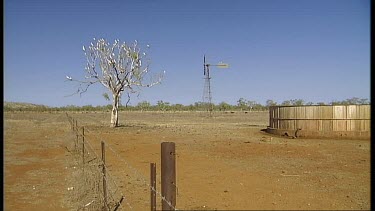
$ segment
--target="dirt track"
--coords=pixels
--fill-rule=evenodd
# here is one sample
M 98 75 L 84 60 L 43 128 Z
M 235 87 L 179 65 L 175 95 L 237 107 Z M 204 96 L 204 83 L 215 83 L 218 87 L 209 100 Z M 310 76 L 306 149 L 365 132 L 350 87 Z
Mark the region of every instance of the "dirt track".
M 149 187 L 141 181 L 149 178 L 149 162 L 157 162 L 157 189 L 160 190 L 160 143 L 167 141 L 176 142 L 177 162 L 177 208 L 186 210 L 197 209 L 205 210 L 252 209 L 263 210 L 268 209 L 353 210 L 370 210 L 370 140 L 293 139 L 268 135 L 261 131 L 268 125 L 268 112 L 252 113 L 216 113 L 210 119 L 203 113 L 171 113 L 129 112 L 120 114 L 121 127 L 113 129 L 108 127 L 109 113 L 75 113 L 69 114 L 77 119 L 79 125 L 87 127 L 87 140 L 99 154 L 101 140 L 105 140 L 127 163 L 119 159 L 113 151 L 107 150 L 107 165 L 120 190 L 118 192 L 126 196 L 126 202 L 135 210 L 149 210 Z M 71 149 L 73 139 L 65 113 L 56 114 L 26 113 L 5 113 L 4 126 L 5 210 L 78 210 L 69 197 L 73 168 L 71 156 L 67 149 Z M 158 207 L 160 210 L 160 197 L 158 197 Z M 123 208 L 128 208 L 126 203 Z

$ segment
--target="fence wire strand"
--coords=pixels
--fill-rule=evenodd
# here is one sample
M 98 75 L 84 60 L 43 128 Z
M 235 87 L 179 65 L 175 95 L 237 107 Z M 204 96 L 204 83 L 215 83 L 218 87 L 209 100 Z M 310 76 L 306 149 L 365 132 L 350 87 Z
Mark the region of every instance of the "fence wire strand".
M 104 164 L 92 145 L 89 140 L 89 135 L 98 141 L 103 141 L 104 139 L 98 136 L 92 131 L 85 127 L 85 134 L 84 134 L 78 130 L 77 123 L 74 119 L 67 114 L 68 119 L 73 131 L 75 132 L 77 142 L 85 136 L 84 149 L 85 163 L 82 163 L 82 167 L 85 173 L 82 177 L 84 186 L 85 187 L 79 187 L 83 189 L 83 196 L 77 197 L 81 200 L 86 202 L 77 209 L 90 210 L 102 210 L 105 199 L 102 183 L 104 179 L 107 184 L 107 205 L 110 210 L 120 208 L 125 210 L 121 202 L 123 199 L 129 208 L 133 211 L 133 205 L 132 207 L 125 196 L 121 191 L 120 196 L 116 196 L 117 191 L 121 189 L 117 185 L 113 176 L 109 171 L 107 164 Z M 127 168 L 131 170 L 132 174 L 136 176 L 138 182 L 139 180 L 155 193 L 174 210 L 178 209 L 170 203 L 159 191 L 155 190 L 147 180 L 145 176 L 134 167 L 116 151 L 113 148 L 109 143 L 105 143 L 105 145 Z M 82 144 L 75 143 L 75 155 L 77 160 L 80 160 L 79 156 L 83 146 Z M 106 175 L 104 175 L 102 170 L 103 166 L 106 170 Z M 90 192 L 94 192 L 91 197 L 86 197 Z M 85 197 L 86 200 L 81 199 Z
M 110 144 L 106 143 L 106 147 L 107 147 L 113 152 L 116 157 L 124 163 L 126 167 L 132 170 L 134 175 L 138 176 L 138 178 L 141 178 L 142 182 L 146 185 L 154 192 L 161 198 L 161 200 L 165 201 L 169 206 L 175 210 L 179 210 L 174 206 L 158 191 L 153 188 L 147 181 L 146 177 L 136 169 L 136 168 L 129 164 L 129 162 L 124 159 L 119 153 L 114 150 Z M 101 140 L 102 139 L 95 135 L 94 136 L 99 140 Z M 88 132 L 92 132 L 90 130 L 86 129 Z
M 72 138 L 75 140 L 71 143 L 73 150 L 71 150 L 74 160 L 72 176 L 73 178 L 73 186 L 68 188 L 71 192 L 70 196 L 72 204 L 77 204 L 77 210 L 112 210 L 116 209 L 125 210 L 120 202 L 126 203 L 131 211 L 133 208 L 128 201 L 124 194 L 119 192 L 120 188 L 116 183 L 114 178 L 108 170 L 109 168 L 103 162 L 88 139 L 86 139 L 87 136 L 82 134 L 78 131 L 76 123 L 73 118 L 72 118 L 67 115 L 73 131 Z M 103 183 L 105 180 L 107 197 L 105 199 Z M 103 174 L 103 168 L 106 169 L 106 175 Z M 82 141 L 84 136 L 85 137 L 84 146 Z M 84 155 L 84 163 L 83 161 L 83 157 Z M 107 202 L 105 206 L 105 201 Z

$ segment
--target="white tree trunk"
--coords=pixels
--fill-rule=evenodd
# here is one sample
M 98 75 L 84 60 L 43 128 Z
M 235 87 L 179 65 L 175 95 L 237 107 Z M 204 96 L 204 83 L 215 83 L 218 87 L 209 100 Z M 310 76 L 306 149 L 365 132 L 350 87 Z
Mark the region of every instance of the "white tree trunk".
M 119 94 L 113 94 L 113 99 L 112 106 L 113 106 L 111 114 L 111 125 L 109 126 L 113 127 L 117 127 L 118 125 L 118 114 L 119 98 Z

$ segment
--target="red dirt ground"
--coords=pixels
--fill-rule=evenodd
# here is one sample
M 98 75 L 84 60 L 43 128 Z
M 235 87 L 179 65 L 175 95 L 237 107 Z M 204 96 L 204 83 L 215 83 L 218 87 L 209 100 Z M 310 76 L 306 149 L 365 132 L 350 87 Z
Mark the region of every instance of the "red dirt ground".
M 176 143 L 177 186 L 178 190 L 176 208 L 182 210 L 242 210 L 273 210 L 277 209 L 298 210 L 370 210 L 370 140 L 306 139 L 291 139 L 287 137 L 272 136 L 261 131 L 268 125 L 268 112 L 258 112 L 214 113 L 213 117 L 207 117 L 206 113 L 187 112 L 171 113 L 141 112 L 122 112 L 120 116 L 121 127 L 109 128 L 110 113 L 74 113 L 68 114 L 78 120 L 78 125 L 87 128 L 85 140 L 94 147 L 98 155 L 100 151 L 100 141 L 104 140 L 107 146 L 114 150 L 106 150 L 109 172 L 119 188 L 118 194 L 123 194 L 126 199 L 121 208 L 128 209 L 128 204 L 135 210 L 149 210 L 150 197 L 148 186 L 142 180 L 149 181 L 149 163 L 157 162 L 157 189 L 160 190 L 160 143 L 168 141 Z M 74 186 L 72 155 L 68 152 L 74 140 L 68 120 L 65 113 L 28 113 L 5 113 L 4 122 L 4 210 L 78 210 L 77 205 L 71 200 L 69 187 Z M 156 199 L 160 210 L 160 196 Z

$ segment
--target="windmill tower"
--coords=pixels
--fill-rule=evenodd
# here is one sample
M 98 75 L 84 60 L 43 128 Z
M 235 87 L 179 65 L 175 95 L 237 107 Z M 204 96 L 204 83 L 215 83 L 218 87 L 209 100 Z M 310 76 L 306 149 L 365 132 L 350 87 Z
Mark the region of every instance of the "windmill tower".
M 210 114 L 211 115 L 213 108 L 212 101 L 212 97 L 210 79 L 211 79 L 210 76 L 209 67 L 211 65 L 207 64 L 206 63 L 205 54 L 204 57 L 204 61 L 203 59 L 204 69 L 204 79 L 205 81 L 203 93 L 203 102 L 206 107 L 207 105 L 207 110 Z
M 212 64 L 206 63 L 206 59 L 204 54 L 203 62 L 204 70 L 204 79 L 205 81 L 203 95 L 203 102 L 205 106 L 206 106 L 210 116 L 212 115 L 213 108 L 212 97 L 211 85 L 210 78 L 211 80 L 210 73 L 210 66 L 215 66 L 221 68 L 228 68 L 228 64 L 222 63 L 216 64 Z

